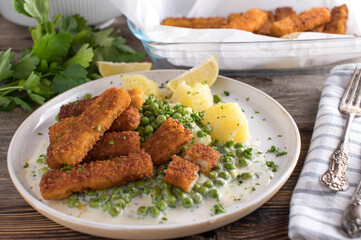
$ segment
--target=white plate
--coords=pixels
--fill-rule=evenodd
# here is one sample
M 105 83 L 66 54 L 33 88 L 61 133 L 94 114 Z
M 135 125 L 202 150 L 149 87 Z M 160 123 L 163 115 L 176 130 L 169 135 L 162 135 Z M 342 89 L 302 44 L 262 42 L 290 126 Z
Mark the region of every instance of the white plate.
M 268 186 L 260 190 L 247 200 L 227 208 L 227 212 L 195 222 L 179 224 L 133 225 L 120 225 L 94 222 L 70 216 L 56 210 L 39 201 L 28 185 L 23 172 L 24 159 L 32 157 L 39 141 L 46 139 L 48 134 L 38 136 L 38 132 L 47 133 L 48 127 L 55 123 L 55 118 L 61 105 L 71 101 L 74 101 L 88 93 L 98 95 L 110 87 L 120 87 L 119 75 L 109 77 L 87 83 L 72 89 L 56 97 L 45 104 L 28 117 L 17 130 L 11 141 L 8 152 L 8 169 L 12 180 L 15 186 L 24 199 L 34 208 L 48 218 L 62 225 L 81 232 L 103 237 L 137 239 L 158 239 L 179 237 L 196 234 L 214 229 L 237 220 L 257 209 L 274 195 L 286 182 L 296 165 L 300 152 L 300 137 L 298 129 L 293 119 L 282 106 L 269 96 L 257 89 L 243 83 L 221 76 L 212 87 L 212 94 L 221 94 L 225 102 L 237 101 L 244 110 L 250 124 L 251 142 L 261 141 L 260 149 L 266 151 L 272 145 L 278 146 L 283 151 L 288 151 L 287 155 L 273 159 L 279 166 L 278 170 Z M 183 70 L 156 70 L 139 72 L 160 83 L 174 78 L 184 72 Z M 226 98 L 222 92 L 226 90 L 230 92 L 230 96 Z

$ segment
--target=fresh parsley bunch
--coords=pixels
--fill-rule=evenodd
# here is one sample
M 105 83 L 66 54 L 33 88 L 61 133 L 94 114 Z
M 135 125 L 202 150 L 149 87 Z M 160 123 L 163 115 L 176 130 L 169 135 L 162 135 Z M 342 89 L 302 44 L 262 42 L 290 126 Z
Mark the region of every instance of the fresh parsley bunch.
M 48 21 L 49 5 L 49 0 L 12 0 L 13 6 L 17 12 L 36 19 L 38 23 L 35 28 L 29 28 L 34 44 L 32 48 L 22 50 L 19 61 L 13 62 L 14 53 L 9 49 L 6 51 L 0 51 L 0 111 L 8 111 L 20 104 L 24 110 L 32 111 L 31 106 L 37 105 L 41 105 L 57 94 L 94 79 L 100 78 L 94 61 L 100 61 L 129 62 L 140 61 L 145 57 L 145 52 L 136 52 L 131 48 L 125 44 L 126 40 L 119 35 L 119 31 L 113 31 L 113 29 L 97 30 L 90 26 L 86 26 L 86 20 L 78 15 L 67 17 L 59 15 L 54 16 L 53 21 Z

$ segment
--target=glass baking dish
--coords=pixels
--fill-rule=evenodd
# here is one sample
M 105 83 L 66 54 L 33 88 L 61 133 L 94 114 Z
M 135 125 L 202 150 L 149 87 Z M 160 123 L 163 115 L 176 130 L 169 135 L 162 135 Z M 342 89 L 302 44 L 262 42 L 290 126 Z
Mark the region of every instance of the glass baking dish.
M 287 72 L 311 72 L 328 71 L 333 65 L 349 62 L 356 62 L 361 60 L 361 37 L 340 36 L 339 38 L 323 39 L 295 39 L 279 41 L 236 42 L 159 42 L 148 39 L 138 27 L 127 19 L 128 26 L 130 30 L 142 43 L 149 56 L 157 68 L 164 69 L 170 69 L 174 68 L 181 69 L 193 67 L 211 54 L 215 54 L 218 59 L 221 74 L 225 75 L 244 74 L 251 75 L 256 74 L 261 74 L 265 72 L 277 74 Z

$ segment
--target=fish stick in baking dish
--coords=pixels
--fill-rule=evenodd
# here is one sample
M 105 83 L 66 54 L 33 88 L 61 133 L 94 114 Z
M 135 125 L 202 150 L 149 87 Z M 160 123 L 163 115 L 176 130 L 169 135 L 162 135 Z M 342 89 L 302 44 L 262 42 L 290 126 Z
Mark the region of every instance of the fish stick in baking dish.
M 342 34 L 346 34 L 346 25 L 348 17 L 348 9 L 346 5 L 345 4 L 341 5 L 341 6 L 333 8 L 331 12 L 331 18 L 330 22 L 326 24 L 324 32 L 329 33 Z
M 274 22 L 271 27 L 271 35 L 276 37 L 280 37 L 290 33 L 297 32 L 301 32 L 313 30 L 315 28 L 330 21 L 330 15 L 331 17 L 330 11 L 326 8 L 322 7 L 320 8 L 312 8 L 292 17 L 288 17 L 283 19 L 279 21 Z
M 221 17 L 198 18 L 186 18 L 184 17 L 180 18 L 176 18 L 171 17 L 164 19 L 161 24 L 163 25 L 179 27 L 190 28 L 219 28 L 227 23 L 227 21 L 225 18 Z
M 40 184 L 40 190 L 44 199 L 49 200 L 59 200 L 69 197 L 72 193 L 85 192 L 88 190 L 100 190 L 129 182 L 141 178 L 153 176 L 153 166 L 150 155 L 144 152 L 144 150 L 140 150 L 140 151 L 132 153 L 126 156 L 117 157 L 111 160 L 93 161 L 89 163 L 85 163 L 81 165 L 77 165 L 70 169 L 64 170 L 59 169 L 47 172 L 42 177 Z
M 270 35 L 270 29 L 272 25 L 272 24 L 274 21 L 274 16 L 272 12 L 271 11 L 267 11 L 267 16 L 268 14 L 267 20 L 263 26 L 254 33 L 264 35 Z
M 217 166 L 217 164 L 219 157 L 219 152 L 214 149 L 204 144 L 195 144 L 191 146 L 184 152 L 183 151 L 182 157 L 187 160 L 191 161 L 191 162 L 200 166 L 200 172 L 207 174 L 213 167 Z
M 277 8 L 275 11 L 275 20 L 278 21 L 288 17 L 292 17 L 296 15 L 296 13 L 293 9 L 292 7 L 280 7 L 282 8 Z
M 76 124 L 72 127 L 71 131 L 67 131 L 64 135 L 60 137 L 56 143 L 52 145 L 51 154 L 47 157 L 53 161 L 62 164 L 75 165 L 81 162 L 89 151 L 93 148 L 94 145 L 100 138 L 110 127 L 113 122 L 129 105 L 131 100 L 128 92 L 123 89 L 111 88 L 104 91 L 104 93 L 99 96 L 94 103 L 81 114 L 77 120 Z
M 172 155 L 172 160 L 168 167 L 165 171 L 166 175 L 163 179 L 163 181 L 168 183 L 185 191 L 185 192 L 189 192 L 198 178 L 198 176 L 199 166 L 176 155 Z
M 142 146 L 145 150 L 145 151 L 151 155 L 153 163 L 156 165 L 160 165 L 166 163 L 173 155 L 178 153 L 182 148 L 185 145 L 192 139 L 191 131 L 183 127 L 183 124 L 171 118 L 168 118 L 154 133 L 151 137 L 148 138 Z
M 253 32 L 256 31 L 262 27 L 266 22 L 268 17 L 267 12 L 257 9 L 250 9 L 245 13 L 240 16 L 235 18 L 226 25 L 221 27 L 224 28 L 229 28 L 236 29 Z

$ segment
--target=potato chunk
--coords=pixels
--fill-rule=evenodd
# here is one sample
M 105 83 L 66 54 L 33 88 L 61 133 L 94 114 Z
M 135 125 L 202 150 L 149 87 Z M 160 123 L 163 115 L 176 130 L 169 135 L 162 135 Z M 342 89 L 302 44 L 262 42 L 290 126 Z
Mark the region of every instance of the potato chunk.
M 153 80 L 147 78 L 146 76 L 138 74 L 134 74 L 136 75 L 122 75 L 120 79 L 123 87 L 125 90 L 136 88 L 141 88 L 144 90 L 144 94 L 148 97 L 152 93 L 156 98 L 160 98 L 159 88 L 157 83 Z
M 229 140 L 233 140 L 236 142 L 246 142 L 250 136 L 248 126 L 248 122 L 246 118 L 238 104 L 239 103 L 226 103 L 222 104 L 219 104 L 212 107 L 205 111 L 203 122 L 205 124 L 209 123 L 212 128 L 211 135 L 213 140 L 217 139 L 224 142 Z
M 183 82 L 181 82 L 173 93 L 171 100 L 174 102 L 178 102 L 186 106 L 190 107 L 194 110 L 200 112 L 200 111 L 204 111 L 213 106 L 213 97 L 210 88 L 207 84 L 197 83 L 192 86 L 190 86 Z

